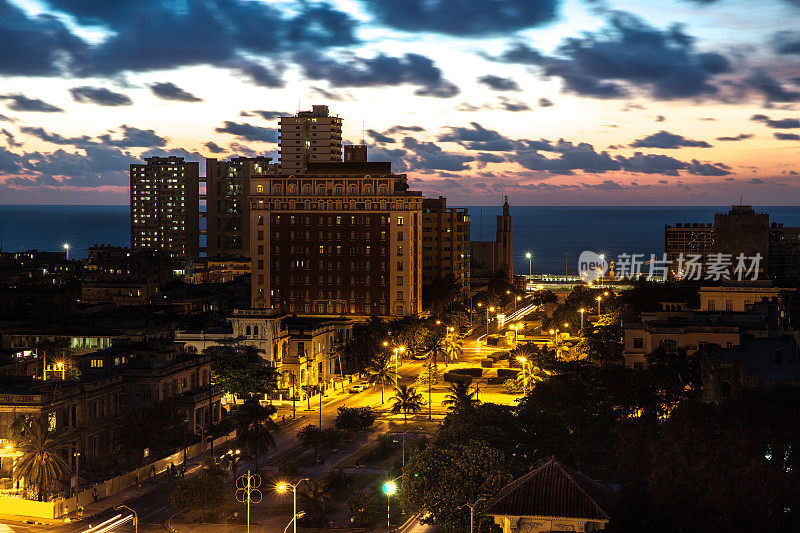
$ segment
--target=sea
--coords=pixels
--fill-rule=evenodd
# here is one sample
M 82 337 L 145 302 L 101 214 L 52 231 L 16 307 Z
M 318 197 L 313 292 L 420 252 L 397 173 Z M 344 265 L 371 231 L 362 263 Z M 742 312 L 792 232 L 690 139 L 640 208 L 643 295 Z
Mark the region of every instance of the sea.
M 529 269 L 535 274 L 576 274 L 578 257 L 582 251 L 589 250 L 604 254 L 612 260 L 622 254 L 662 254 L 664 246 L 664 225 L 680 222 L 713 222 L 714 214 L 727 211 L 729 206 L 686 207 L 612 206 L 512 206 L 515 273 L 528 273 Z M 89 247 L 95 244 L 130 245 L 129 209 L 128 205 L 64 205 L 58 206 L 36 205 L 0 205 L 0 250 L 8 251 L 41 250 L 62 250 L 64 242 L 70 244 L 70 258 L 85 258 Z M 467 206 L 471 217 L 471 240 L 495 240 L 496 217 L 502 213 L 499 206 Z M 786 206 L 753 206 L 756 211 L 770 213 L 770 220 L 789 226 L 800 226 L 800 207 Z M 531 252 L 531 262 L 524 256 Z

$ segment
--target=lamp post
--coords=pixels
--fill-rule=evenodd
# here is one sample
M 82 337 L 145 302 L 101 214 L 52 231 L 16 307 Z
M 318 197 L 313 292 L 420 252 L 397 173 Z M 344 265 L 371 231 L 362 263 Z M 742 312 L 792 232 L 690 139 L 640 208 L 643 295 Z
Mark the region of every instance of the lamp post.
M 297 531 L 296 526 L 297 511 L 296 504 L 296 492 L 297 486 L 304 481 L 309 481 L 309 478 L 303 478 L 293 484 L 286 482 L 279 482 L 276 486 L 277 492 L 282 494 L 288 491 L 289 488 L 291 488 L 293 492 L 293 517 L 292 521 L 294 525 L 293 529 L 294 533 Z
M 69 261 L 69 255 L 70 245 L 67 243 L 65 243 L 62 245 L 66 252 L 66 260 Z
M 470 511 L 470 533 L 473 533 L 473 519 L 474 509 L 477 505 L 478 502 L 485 499 L 486 498 L 482 497 L 471 504 L 467 503 L 460 506 L 459 505 L 459 509 L 463 508 L 464 506 L 469 507 Z
M 390 500 L 392 495 L 396 493 L 397 487 L 394 480 L 384 483 L 383 487 L 383 491 L 387 496 L 387 532 L 391 530 L 390 519 Z
M 129 506 L 122 504 L 118 505 L 114 507 L 115 510 L 126 509 L 132 512 L 134 516 L 133 520 L 133 524 L 135 529 L 135 533 L 138 533 L 138 515 L 136 511 L 130 507 L 127 507 Z

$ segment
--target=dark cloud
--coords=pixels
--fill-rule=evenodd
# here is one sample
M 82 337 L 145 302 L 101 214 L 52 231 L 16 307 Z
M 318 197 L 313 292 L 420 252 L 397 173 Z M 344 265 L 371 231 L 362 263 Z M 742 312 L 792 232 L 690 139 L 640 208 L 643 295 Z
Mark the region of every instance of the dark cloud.
M 272 143 L 277 143 L 277 129 L 271 128 L 259 127 L 244 123 L 237 123 L 230 121 L 225 121 L 225 126 L 215 128 L 216 133 L 227 133 L 248 141 L 256 141 Z
M 785 102 L 795 102 L 800 101 L 800 91 L 795 91 L 784 88 L 782 84 L 762 70 L 754 73 L 745 79 L 745 84 L 749 86 L 762 94 L 768 103 L 776 102 L 780 103 Z
M 74 101 L 82 103 L 91 103 L 103 106 L 112 107 L 133 105 L 133 101 L 125 94 L 115 92 L 106 88 L 98 87 L 82 86 L 69 89 Z
M 20 130 L 24 133 L 33 136 L 42 140 L 53 144 L 62 145 L 83 146 L 91 144 L 96 144 L 90 137 L 85 135 L 78 137 L 65 137 L 59 134 L 49 132 L 40 127 L 33 127 L 23 126 Z
M 500 107 L 506 111 L 515 112 L 527 111 L 531 110 L 530 106 L 526 103 L 518 100 L 511 99 L 504 97 L 500 97 Z
M 10 109 L 17 111 L 44 112 L 63 112 L 63 109 L 45 102 L 39 99 L 33 98 L 29 98 L 21 94 L 7 94 L 5 95 L 0 95 L 0 99 L 8 100 L 7 107 Z
M 211 141 L 207 141 L 209 142 L 204 143 L 204 146 L 211 152 L 215 154 L 223 153 L 227 150 L 226 149 L 221 147 L 215 143 Z
M 309 52 L 295 53 L 295 59 L 308 78 L 316 80 L 326 80 L 333 86 L 341 87 L 345 86 L 360 87 L 409 84 L 422 86 L 414 93 L 422 96 L 450 97 L 458 94 L 459 90 L 456 86 L 443 79 L 441 71 L 430 59 L 422 55 L 409 53 L 401 57 L 392 57 L 382 53 L 372 58 L 363 58 L 348 53 L 337 59 Z
M 501 3 L 496 0 L 440 0 L 433 2 L 426 0 L 370 0 L 364 5 L 379 21 L 386 25 L 410 32 L 431 32 L 462 36 L 488 35 L 497 34 L 504 35 L 519 29 L 538 26 L 553 21 L 556 17 L 556 10 L 560 3 L 558 0 L 506 0 Z
M 778 132 L 774 132 L 774 137 L 779 140 L 800 140 L 800 134 L 790 133 Z
M 431 142 L 421 142 L 411 137 L 405 137 L 403 140 L 403 146 L 408 152 L 406 155 L 406 162 L 410 164 L 411 168 L 431 170 L 459 171 L 469 169 L 468 162 L 474 161 L 474 157 L 466 155 L 449 153 L 444 151 L 437 145 Z
M 188 102 L 202 102 L 201 98 L 197 97 L 172 83 L 173 82 L 157 82 L 149 85 L 150 89 L 156 96 L 162 99 L 175 101 Z
M 379 143 L 395 143 L 396 140 L 373 129 L 368 129 L 367 134 L 374 140 Z
M 98 136 L 99 140 L 106 145 L 124 148 L 137 147 L 144 147 L 148 148 L 165 146 L 168 138 L 157 135 L 154 130 L 150 129 L 145 130 L 125 125 L 121 125 L 121 137 L 115 138 L 111 137 L 119 132 L 112 132 Z
M 274 120 L 280 117 L 285 116 L 291 116 L 293 113 L 282 111 L 273 111 L 259 110 L 255 110 L 250 113 L 253 113 L 259 115 L 266 120 Z M 249 115 L 242 115 L 245 116 L 251 116 Z
M 541 97 L 543 98 L 539 98 L 538 103 L 540 107 L 550 107 L 554 105 L 552 101 L 547 98 Z
M 545 75 L 562 77 L 567 91 L 599 98 L 616 98 L 628 95 L 628 86 L 647 87 L 654 97 L 660 99 L 685 98 L 716 95 L 718 88 L 713 82 L 714 75 L 731 71 L 729 61 L 722 54 L 696 51 L 691 37 L 685 34 L 679 24 L 664 30 L 656 28 L 628 13 L 611 12 L 607 30 L 567 39 L 559 46 L 553 56 L 547 56 L 523 43 L 517 43 L 495 59 L 502 62 L 527 64 L 539 66 Z
M 746 134 L 742 133 L 735 136 L 727 136 L 717 137 L 716 140 L 721 141 L 738 141 L 748 139 L 753 137 L 753 135 L 751 134 Z
M 490 75 L 485 75 L 478 78 L 478 82 L 485 85 L 494 90 L 501 91 L 518 91 L 519 89 L 517 82 L 512 79 L 489 74 Z
M 708 148 L 712 146 L 704 141 L 693 140 L 662 130 L 658 132 L 647 136 L 641 139 L 636 140 L 629 146 L 637 148 L 648 148 L 677 149 L 683 147 L 699 147 Z
M 794 31 L 781 31 L 775 33 L 771 39 L 771 43 L 774 51 L 779 54 L 800 54 L 800 32 Z
M 5 129 L 0 129 L 0 133 L 6 138 L 6 142 L 7 146 L 12 147 L 18 147 L 22 146 L 22 143 L 17 141 L 15 137 L 12 133 Z

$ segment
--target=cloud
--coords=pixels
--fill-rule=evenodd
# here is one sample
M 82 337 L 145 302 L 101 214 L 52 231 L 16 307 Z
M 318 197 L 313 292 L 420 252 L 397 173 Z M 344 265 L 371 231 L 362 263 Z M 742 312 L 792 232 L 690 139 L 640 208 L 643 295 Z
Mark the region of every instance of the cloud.
M 157 82 L 149 85 L 152 92 L 158 97 L 165 100 L 188 102 L 202 102 L 201 98 L 197 97 L 172 83 L 173 82 Z
M 677 149 L 681 147 L 697 147 L 708 148 L 712 146 L 704 141 L 691 140 L 680 135 L 675 134 L 662 130 L 658 132 L 647 136 L 641 139 L 636 140 L 629 146 L 637 148 L 646 148 Z
M 727 136 L 717 137 L 716 140 L 721 141 L 738 141 L 748 139 L 753 137 L 753 135 L 751 134 L 746 134 L 742 133 L 735 136 Z
M 143 147 L 148 148 L 165 146 L 168 138 L 157 135 L 154 130 L 150 129 L 145 130 L 126 125 L 122 125 L 121 137 L 117 138 L 112 138 L 112 134 L 118 133 L 113 131 L 109 133 L 98 136 L 100 141 L 109 146 L 128 148 L 133 147 Z
M 29 98 L 21 94 L 7 94 L 5 95 L 0 95 L 0 99 L 8 100 L 11 102 L 7 104 L 7 108 L 17 111 L 42 112 L 63 112 L 64 110 L 56 106 L 47 103 L 39 99 L 33 98 Z
M 106 88 L 85 86 L 72 88 L 69 90 L 74 100 L 81 103 L 92 103 L 103 106 L 112 107 L 133 105 L 133 101 L 126 95 L 112 91 Z
M 216 133 L 227 133 L 248 141 L 254 141 L 272 143 L 277 143 L 277 129 L 271 128 L 259 127 L 244 123 L 237 123 L 230 121 L 225 121 L 225 126 L 215 128 Z
M 567 39 L 557 48 L 554 55 L 547 56 L 523 43 L 517 43 L 494 59 L 501 62 L 534 65 L 540 67 L 545 76 L 561 77 L 566 91 L 597 98 L 617 98 L 627 96 L 631 86 L 647 88 L 655 99 L 691 98 L 716 95 L 719 89 L 713 82 L 714 76 L 731 71 L 730 63 L 726 57 L 717 53 L 696 51 L 691 37 L 685 34 L 681 25 L 674 25 L 665 30 L 657 29 L 627 12 L 611 12 L 606 30 Z
M 500 97 L 500 107 L 507 111 L 514 112 L 518 112 L 531 110 L 530 106 L 526 103 L 518 100 L 511 99 L 504 97 Z
M 800 54 L 800 32 L 794 31 L 780 31 L 772 35 L 771 44 L 774 52 L 778 54 Z
M 550 107 L 554 105 L 552 101 L 547 98 L 541 97 L 543 98 L 539 98 L 538 103 L 540 107 Z
M 409 32 L 432 32 L 459 36 L 502 35 L 524 28 L 540 26 L 554 20 L 560 2 L 556 0 L 506 0 L 500 3 L 495 0 L 440 0 L 432 2 L 428 0 L 370 0 L 364 4 L 379 22 Z
M 774 137 L 779 140 L 800 140 L 800 134 L 789 133 L 779 132 L 774 132 Z
M 432 60 L 419 54 L 408 53 L 398 58 L 381 53 L 371 58 L 363 58 L 347 52 L 337 58 L 304 51 L 295 54 L 295 60 L 302 69 L 307 78 L 314 80 L 326 80 L 334 87 L 368 87 L 406 84 L 421 85 L 415 94 L 425 96 L 450 97 L 458 94 L 459 90 L 455 85 L 443 79 L 441 70 L 435 66 Z
M 211 141 L 209 141 L 203 144 L 211 153 L 217 154 L 226 152 L 226 150 L 215 143 Z
M 491 75 L 485 75 L 478 78 L 478 82 L 485 85 L 494 90 L 501 91 L 518 91 L 520 88 L 515 80 L 498 76 L 489 74 Z

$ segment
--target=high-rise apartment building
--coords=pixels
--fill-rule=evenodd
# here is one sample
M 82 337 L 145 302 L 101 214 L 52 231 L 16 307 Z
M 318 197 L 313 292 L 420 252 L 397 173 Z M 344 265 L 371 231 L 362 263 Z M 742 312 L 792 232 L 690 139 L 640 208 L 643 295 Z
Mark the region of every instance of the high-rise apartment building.
M 199 256 L 199 162 L 186 162 L 182 157 L 169 156 L 145 158 L 146 164 L 130 164 L 130 192 L 131 246 L 132 250 L 144 250 L 149 249 L 169 252 L 178 256 L 195 257 Z
M 249 184 L 251 176 L 267 174 L 273 166 L 269 157 L 233 157 L 227 161 L 219 161 L 214 158 L 206 158 L 207 232 L 206 248 L 208 257 L 234 257 L 238 256 L 249 257 L 250 251 L 250 219 Z
M 443 279 L 452 274 L 456 282 L 461 285 L 463 295 L 468 295 L 470 291 L 470 276 L 471 252 L 470 247 L 470 217 L 466 208 L 447 208 L 446 199 L 441 196 L 437 199 L 424 199 L 422 205 L 422 283 L 426 286 L 438 278 Z
M 300 174 L 305 172 L 309 163 L 332 162 L 342 162 L 342 118 L 329 115 L 328 105 L 313 105 L 311 111 L 303 111 L 294 116 L 280 117 L 279 127 L 280 172 L 287 174 Z
M 421 313 L 421 192 L 409 191 L 406 174 L 392 174 L 389 162 L 310 162 L 301 176 L 287 173 L 250 177 L 251 217 L 252 307 L 277 309 L 302 315 L 352 316 L 363 318 L 375 315 L 388 318 Z

